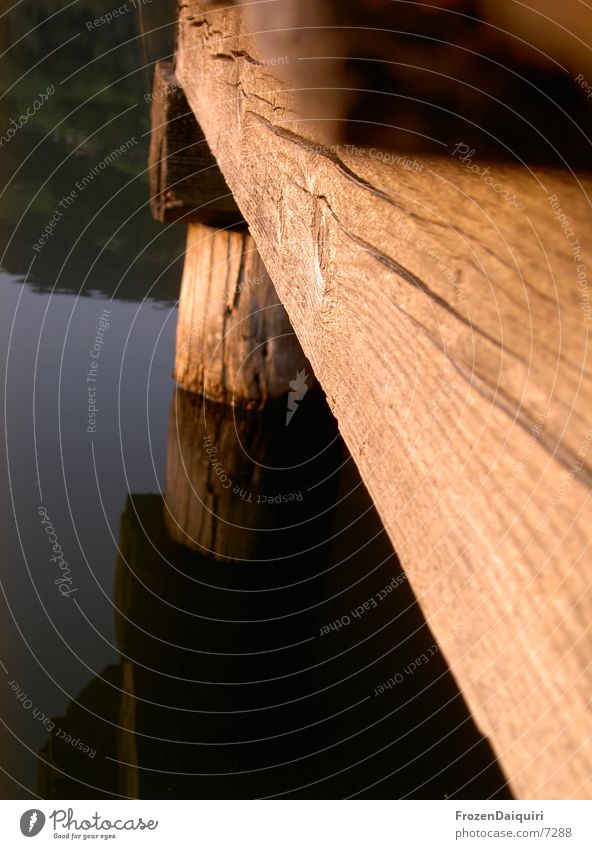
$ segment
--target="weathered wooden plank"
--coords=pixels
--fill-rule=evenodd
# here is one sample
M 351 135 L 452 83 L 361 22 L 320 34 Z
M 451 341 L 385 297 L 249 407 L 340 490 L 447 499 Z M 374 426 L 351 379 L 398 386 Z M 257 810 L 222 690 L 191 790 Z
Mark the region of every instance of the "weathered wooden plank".
M 586 240 L 590 222 L 589 183 L 564 173 L 490 166 L 468 151 L 451 158 L 386 161 L 380 149 L 337 147 L 322 150 L 308 123 L 297 118 L 293 91 L 274 76 L 238 10 L 213 8 L 195 0 L 182 4 L 176 72 L 255 239 L 266 266 L 317 375 L 426 614 L 481 728 L 492 740 L 517 795 L 531 798 L 591 795 L 591 675 L 586 638 L 592 611 L 589 511 L 592 435 L 590 401 L 592 386 L 588 336 L 592 315 L 588 271 L 592 261 Z
M 151 209 L 154 218 L 160 222 L 175 221 L 181 219 L 221 227 L 244 226 L 244 222 L 196 120 L 174 75 L 172 63 L 161 61 L 156 64 L 151 99 L 151 119 L 152 123 L 149 162 Z

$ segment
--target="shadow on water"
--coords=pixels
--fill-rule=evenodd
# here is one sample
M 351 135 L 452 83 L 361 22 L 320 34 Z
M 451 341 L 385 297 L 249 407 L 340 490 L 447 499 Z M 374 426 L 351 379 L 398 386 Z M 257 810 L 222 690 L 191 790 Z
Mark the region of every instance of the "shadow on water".
M 355 795 L 372 798 L 509 798 L 506 783 L 489 745 L 480 734 L 430 632 L 320 390 L 311 391 L 287 429 L 283 410 L 262 417 L 218 407 L 177 389 L 169 418 L 166 491 L 164 495 L 130 494 L 121 521 L 114 598 L 119 664 L 109 666 L 79 694 L 56 724 L 40 757 L 39 794 L 45 798 L 87 798 L 92 795 L 149 798 L 248 798 L 274 796 L 331 798 Z M 429 658 L 413 670 L 412 663 L 423 654 Z

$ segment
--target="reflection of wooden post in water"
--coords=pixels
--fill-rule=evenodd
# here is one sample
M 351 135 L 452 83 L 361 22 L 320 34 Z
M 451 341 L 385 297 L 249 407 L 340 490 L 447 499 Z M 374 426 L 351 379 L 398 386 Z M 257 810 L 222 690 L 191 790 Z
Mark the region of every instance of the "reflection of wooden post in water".
M 330 502 L 328 492 L 333 492 L 341 455 L 341 442 L 323 396 L 316 385 L 308 393 L 308 384 L 302 380 L 299 405 L 287 425 L 288 404 L 269 407 L 263 414 L 212 403 L 200 396 L 178 390 L 173 399 L 169 419 L 165 503 L 165 522 L 172 538 L 192 548 L 220 559 L 233 558 L 243 560 L 290 556 L 306 544 L 314 545 L 314 524 L 319 511 Z M 281 529 L 292 528 L 292 533 Z
M 45 798 L 93 798 L 110 794 L 142 798 L 254 798 L 310 785 L 316 798 L 337 798 L 386 776 L 381 798 L 396 798 L 419 791 L 428 799 L 461 789 L 467 799 L 498 795 L 504 779 L 491 762 L 491 752 L 471 722 L 439 653 L 429 663 L 430 687 L 418 672 L 399 693 L 368 699 L 375 687 L 424 651 L 432 639 L 405 583 L 351 625 L 320 639 L 311 639 L 324 625 L 381 591 L 392 578 L 392 551 L 352 466 L 346 490 L 356 489 L 359 498 L 336 518 L 343 552 L 355 552 L 360 541 L 351 520 L 362 513 L 371 544 L 334 571 L 333 544 L 306 554 L 296 562 L 247 570 L 231 563 L 225 568 L 171 540 L 165 528 L 161 496 L 130 494 L 121 521 L 114 596 L 117 642 L 122 659 L 84 689 L 58 726 L 97 748 L 90 770 L 88 756 L 73 756 L 73 748 L 54 734 L 42 754 L 54 768 L 43 768 L 38 792 Z M 378 629 L 381 655 L 369 663 L 368 637 Z M 367 561 L 385 564 L 357 583 Z M 335 712 L 335 705 L 357 703 L 357 711 Z M 393 772 L 394 763 L 418 763 L 414 769 Z M 371 766 L 356 772 L 355 763 L 362 759 Z M 323 520 L 325 535 L 331 522 Z M 456 726 L 463 734 L 449 734 Z
M 143 683 L 143 666 L 170 667 L 175 644 L 184 642 L 182 631 L 189 618 L 176 610 L 188 588 L 181 572 L 193 570 L 199 557 L 170 539 L 163 525 L 162 497 L 154 495 L 129 496 L 121 521 L 118 558 L 115 573 L 114 607 L 117 642 L 121 655 L 120 663 L 106 668 L 83 689 L 70 704 L 64 716 L 50 719 L 48 742 L 41 750 L 38 771 L 38 794 L 45 799 L 81 799 L 111 797 L 139 798 L 142 793 L 140 763 L 144 739 L 135 733 L 140 729 L 152 734 L 158 734 L 156 722 L 146 727 L 146 700 L 166 703 L 168 680 L 161 681 L 164 691 L 155 693 L 153 682 L 147 689 Z M 165 607 L 167 597 L 171 599 L 172 607 Z M 158 791 L 154 788 L 153 797 L 162 795 Z
M 126 688 L 133 686 L 130 665 L 110 665 L 90 682 L 70 704 L 64 716 L 50 719 L 48 742 L 40 752 L 38 780 L 38 790 L 40 797 L 48 799 L 88 799 L 116 795 L 137 795 L 137 775 L 133 765 L 135 761 L 125 761 L 132 764 L 128 770 L 121 770 L 116 761 L 132 757 L 133 740 L 130 723 L 123 727 L 122 718 L 129 720 L 129 706 L 134 694 Z
M 125 797 L 134 798 L 139 798 L 139 785 L 138 758 L 135 732 L 136 728 L 136 700 L 134 674 L 134 667 L 131 662 L 124 660 L 121 665 L 121 700 L 118 721 L 118 734 L 117 759 L 120 763 L 118 786 L 119 793 Z
M 215 772 L 248 767 L 258 755 L 252 748 L 239 746 L 234 752 L 227 746 L 216 747 L 213 742 L 265 735 L 268 712 L 232 715 L 232 708 L 252 707 L 251 699 L 261 698 L 256 688 L 227 688 L 204 682 L 255 680 L 285 673 L 286 656 L 281 652 L 267 652 L 270 642 L 282 645 L 295 622 L 293 618 L 276 623 L 259 620 L 292 609 L 284 593 L 240 592 L 255 587 L 260 577 L 262 587 L 271 587 L 273 567 L 250 575 L 235 565 L 221 571 L 218 564 L 171 540 L 164 525 L 162 499 L 158 495 L 130 494 L 121 521 L 114 596 L 117 642 L 124 666 L 129 668 L 134 684 L 123 697 L 120 715 L 117 786 L 128 795 L 130 787 L 141 798 L 215 796 L 220 784 Z M 287 581 L 314 575 L 322 569 L 326 552 L 319 549 L 293 566 Z M 269 790 L 266 775 L 249 777 L 250 791 L 263 795 Z M 299 648 L 298 662 L 314 666 L 315 642 Z M 316 631 L 316 610 L 297 622 L 306 636 Z M 285 687 L 281 678 L 273 695 L 264 687 L 272 703 L 278 702 Z M 316 589 L 305 585 L 301 606 L 307 608 Z M 199 740 L 211 743 L 205 749 L 194 745 Z M 239 772 L 235 787 L 245 788 Z

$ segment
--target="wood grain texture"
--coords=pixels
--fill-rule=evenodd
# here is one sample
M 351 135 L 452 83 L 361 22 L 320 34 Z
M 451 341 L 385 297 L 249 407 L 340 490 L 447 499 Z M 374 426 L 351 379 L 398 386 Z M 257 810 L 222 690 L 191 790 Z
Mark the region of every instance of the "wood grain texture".
M 151 106 L 151 134 L 149 158 L 151 209 L 153 217 L 160 222 L 176 221 L 182 219 L 222 227 L 244 227 L 244 222 L 196 120 L 174 75 L 172 63 L 160 61 L 155 66 Z
M 189 224 L 178 313 L 174 378 L 177 384 L 186 390 L 202 393 L 218 402 L 253 409 L 262 409 L 266 404 L 288 397 L 291 382 L 301 368 L 311 369 L 249 233 L 215 229 L 206 225 Z
M 320 149 L 308 122 L 298 119 L 293 91 L 273 75 L 238 9 L 205 8 L 198 0 L 181 4 L 176 72 L 255 239 L 267 267 L 419 599 L 480 727 L 491 738 L 516 794 L 523 798 L 586 797 L 592 793 L 589 627 L 592 613 L 590 542 L 591 421 L 590 304 L 589 271 L 590 185 L 566 173 L 490 166 L 474 154 L 462 164 L 457 158 L 380 161 L 377 149 Z
M 170 538 L 195 551 L 220 561 L 244 561 L 245 565 L 293 558 L 295 535 L 306 534 L 307 545 L 312 546 L 316 534 L 320 545 L 326 528 L 316 518 L 326 512 L 328 500 L 335 490 L 335 471 L 342 461 L 341 442 L 336 438 L 336 426 L 317 383 L 301 402 L 305 408 L 287 427 L 285 405 L 269 406 L 263 413 L 213 403 L 194 393 L 176 390 L 169 417 L 164 518 Z M 310 481 L 310 468 L 314 468 L 315 482 Z M 314 433 L 310 432 L 310 421 L 315 423 Z

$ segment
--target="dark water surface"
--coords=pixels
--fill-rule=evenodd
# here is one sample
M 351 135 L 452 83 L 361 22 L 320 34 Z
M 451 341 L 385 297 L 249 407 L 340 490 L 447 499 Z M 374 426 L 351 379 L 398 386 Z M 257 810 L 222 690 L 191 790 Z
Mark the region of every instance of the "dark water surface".
M 46 104 L 0 147 L 0 329 L 6 449 L 1 460 L 2 540 L 0 615 L 0 784 L 4 798 L 170 797 L 175 798 L 277 796 L 415 798 L 508 796 L 489 744 L 478 733 L 420 611 L 318 387 L 309 392 L 288 430 L 281 410 L 259 418 L 223 410 L 176 390 L 171 380 L 184 227 L 156 225 L 149 216 L 146 172 L 151 63 L 172 49 L 171 4 L 145 6 L 144 38 L 139 40 L 137 12 L 89 31 L 86 24 L 105 12 L 105 4 L 80 1 L 56 10 L 55 3 L 24 1 L 1 17 L 0 53 L 25 36 L 1 61 L 0 136 L 49 85 L 55 89 Z M 239 493 L 229 495 L 209 480 L 203 437 L 224 448 L 220 458 Z M 191 546 L 189 527 L 212 530 L 210 547 Z M 95 390 L 96 426 L 89 429 L 89 385 Z M 68 567 L 51 562 L 57 544 Z M 214 499 L 215 515 L 199 499 L 206 493 Z

